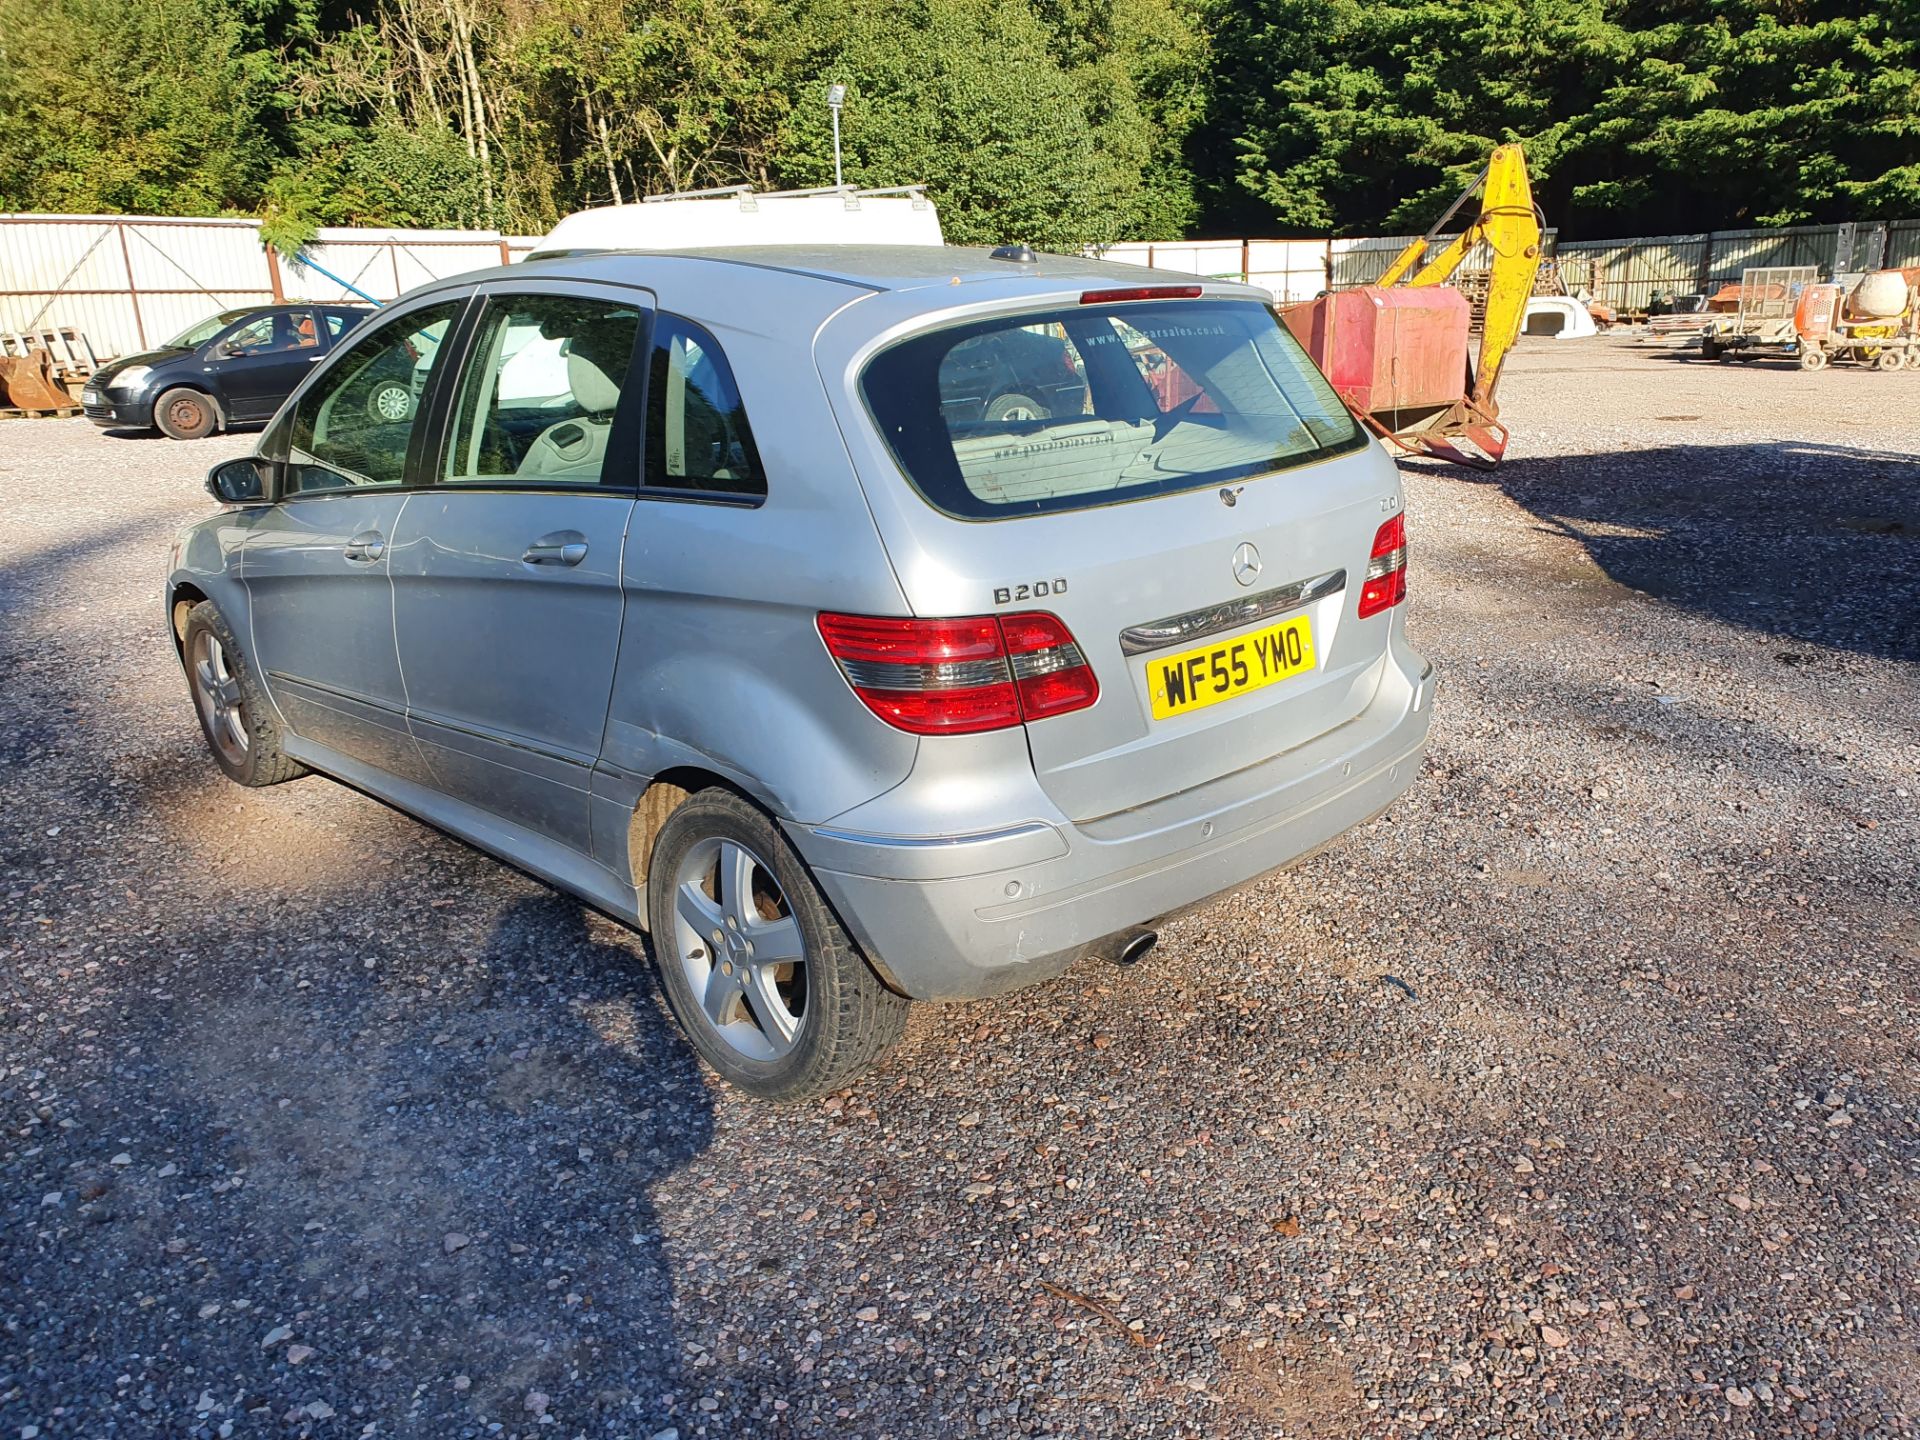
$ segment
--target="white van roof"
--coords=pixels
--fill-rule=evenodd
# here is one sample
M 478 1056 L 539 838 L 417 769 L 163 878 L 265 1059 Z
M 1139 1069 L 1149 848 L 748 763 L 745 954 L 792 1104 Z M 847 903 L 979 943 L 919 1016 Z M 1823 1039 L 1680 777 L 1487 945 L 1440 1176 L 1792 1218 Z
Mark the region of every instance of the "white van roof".
M 935 208 L 918 185 L 875 190 L 845 186 L 811 190 L 756 193 L 747 185 L 722 189 L 651 196 L 639 203 L 580 211 L 563 219 L 532 253 L 531 259 L 591 251 L 678 251 L 774 245 L 898 245 L 941 246 L 944 242 Z

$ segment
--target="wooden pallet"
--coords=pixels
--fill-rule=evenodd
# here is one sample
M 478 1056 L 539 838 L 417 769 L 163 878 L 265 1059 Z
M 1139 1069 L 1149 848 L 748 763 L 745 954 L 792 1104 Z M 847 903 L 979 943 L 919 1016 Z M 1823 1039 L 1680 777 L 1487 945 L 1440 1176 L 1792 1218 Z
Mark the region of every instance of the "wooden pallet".
M 49 410 L 28 410 L 16 408 L 0 407 L 0 419 L 57 418 L 70 418 L 83 414 L 83 409 L 79 405 Z
M 0 355 L 25 357 L 36 349 L 45 349 L 52 360 L 56 378 L 85 380 L 102 366 L 84 333 L 72 327 L 52 327 L 24 333 L 16 331 L 0 334 Z

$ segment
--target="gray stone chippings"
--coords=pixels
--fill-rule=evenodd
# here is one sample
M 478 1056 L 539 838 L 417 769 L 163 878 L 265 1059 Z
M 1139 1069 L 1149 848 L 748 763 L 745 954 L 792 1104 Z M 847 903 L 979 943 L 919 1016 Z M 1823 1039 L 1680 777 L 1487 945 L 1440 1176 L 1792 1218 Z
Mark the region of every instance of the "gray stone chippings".
M 174 530 L 208 511 L 204 469 L 253 442 L 105 436 L 79 420 L 0 423 L 0 1435 L 115 1436 L 1170 1437 L 1911 1437 L 1920 1425 L 1920 1094 L 1920 374 L 1713 365 L 1605 338 L 1522 344 L 1505 388 L 1511 459 L 1493 476 L 1409 463 L 1410 636 L 1442 668 L 1430 758 L 1402 802 L 1313 861 L 1180 919 L 1131 971 L 1093 965 L 998 1002 L 916 1010 L 902 1046 L 850 1092 L 793 1110 L 757 1105 L 710 1083 L 666 1020 L 639 937 L 358 793 L 320 778 L 243 792 L 207 759 L 159 617 L 158 584 Z M 1311 486 L 1311 468 L 1255 483 Z

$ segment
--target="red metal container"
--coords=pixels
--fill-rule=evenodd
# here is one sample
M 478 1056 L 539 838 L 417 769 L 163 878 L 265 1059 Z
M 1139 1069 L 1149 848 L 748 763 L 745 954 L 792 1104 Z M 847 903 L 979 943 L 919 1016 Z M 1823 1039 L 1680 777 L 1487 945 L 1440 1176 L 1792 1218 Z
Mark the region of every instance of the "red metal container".
M 1388 431 L 1399 431 L 1415 424 L 1424 416 L 1405 412 L 1436 412 L 1458 404 L 1467 388 L 1470 306 L 1463 294 L 1450 286 L 1385 288 L 1362 287 L 1330 293 L 1283 311 L 1281 317 L 1352 409 L 1377 417 Z

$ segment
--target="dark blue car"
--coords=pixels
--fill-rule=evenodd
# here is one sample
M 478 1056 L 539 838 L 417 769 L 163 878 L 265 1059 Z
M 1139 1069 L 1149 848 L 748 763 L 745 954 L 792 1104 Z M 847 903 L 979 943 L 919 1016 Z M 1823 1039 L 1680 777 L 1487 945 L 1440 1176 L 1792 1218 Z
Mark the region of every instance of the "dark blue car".
M 371 309 L 347 305 L 290 303 L 229 310 L 203 319 L 156 349 L 105 365 L 89 380 L 82 397 L 85 415 L 102 428 L 157 428 L 173 439 L 197 439 L 221 429 L 267 421 L 303 378 Z M 397 375 L 391 403 L 412 411 L 411 375 Z

